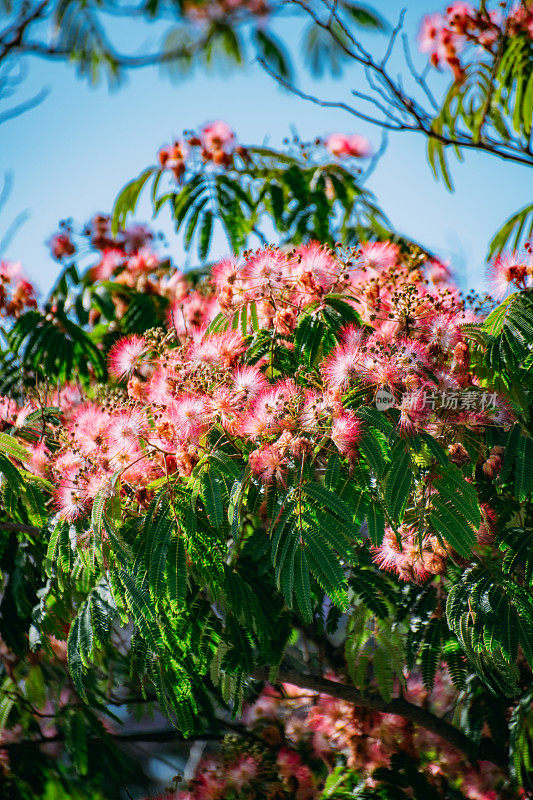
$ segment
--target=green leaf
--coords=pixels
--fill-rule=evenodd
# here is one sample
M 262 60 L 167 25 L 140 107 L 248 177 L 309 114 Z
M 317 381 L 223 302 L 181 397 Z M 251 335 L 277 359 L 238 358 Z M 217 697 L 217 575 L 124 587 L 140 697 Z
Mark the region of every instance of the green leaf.
M 120 568 L 118 575 L 124 589 L 126 602 L 131 613 L 136 626 L 145 640 L 154 651 L 158 650 L 160 646 L 160 631 L 146 591 L 141 589 L 137 584 L 134 577 L 125 570 Z
M 533 234 L 533 204 L 528 204 L 510 217 L 502 226 L 494 236 L 490 243 L 488 257 L 491 258 L 495 255 L 499 255 L 508 245 L 514 234 L 515 238 L 513 246 L 516 250 L 519 246 L 521 241 L 527 241 Z M 519 237 L 517 234 L 518 230 L 520 233 Z
M 45 503 L 45 498 L 41 490 L 36 486 L 32 480 L 28 479 L 25 484 L 25 490 L 24 499 L 29 511 L 29 515 L 33 521 L 40 525 L 45 525 L 47 518 L 47 511 Z
M 258 50 L 261 56 L 265 61 L 277 74 L 283 78 L 290 78 L 291 71 L 289 58 L 281 42 L 274 37 L 266 28 L 257 27 L 254 31 L 253 36 Z
M 4 433 L 0 433 L 0 451 L 10 457 L 22 462 L 29 460 L 29 451 L 13 437 Z
M 200 228 L 199 243 L 199 256 L 202 261 L 205 260 L 209 251 L 211 242 L 213 227 L 213 215 L 212 211 L 208 209 L 204 213 Z
M 84 715 L 78 711 L 72 711 L 67 715 L 66 734 L 66 746 L 68 751 L 72 757 L 76 771 L 80 775 L 87 775 L 88 771 L 88 757 L 87 726 Z
M 428 516 L 428 520 L 433 528 L 461 555 L 467 558 L 471 556 L 473 547 L 476 542 L 476 533 L 473 527 L 467 521 L 457 510 L 455 506 L 449 501 L 437 497 L 432 500 L 434 510 Z
M 224 515 L 222 499 L 221 481 L 213 466 L 209 466 L 205 471 L 202 477 L 202 497 L 207 515 L 210 522 L 214 527 L 220 527 L 223 523 L 224 519 Z
M 420 658 L 421 670 L 424 685 L 429 692 L 434 686 L 435 675 L 440 662 L 441 652 L 442 632 L 443 634 L 442 622 L 440 618 L 432 618 L 427 626 L 425 630 L 424 641 L 422 645 Z
M 24 483 L 18 469 L 14 466 L 10 460 L 0 453 L 0 471 L 4 476 L 8 484 L 14 492 L 19 493 L 23 491 L 24 487 Z
M 387 21 L 373 10 L 365 6 L 343 0 L 340 5 L 346 10 L 357 24 L 361 27 L 377 31 L 386 31 L 390 27 Z
M 147 542 L 149 549 L 148 579 L 150 591 L 150 595 L 157 601 L 163 594 L 166 574 L 165 569 L 167 561 L 167 555 L 171 539 L 171 535 L 174 527 L 174 523 L 169 514 L 169 504 L 163 502 L 152 522 L 149 532 L 149 538 Z
M 171 605 L 176 611 L 181 608 L 185 600 L 187 591 L 187 554 L 183 536 L 175 536 L 169 547 L 166 568 L 168 594 L 170 599 Z
M 63 527 L 68 527 L 67 523 L 60 521 L 55 527 L 52 532 L 51 532 L 44 564 L 46 572 L 49 576 L 56 560 L 58 551 L 60 534 Z
M 317 315 L 308 312 L 301 317 L 294 332 L 294 336 L 295 348 L 302 359 L 304 359 L 308 366 L 312 366 L 314 363 L 324 336 L 324 323 Z
M 360 450 L 371 468 L 375 473 L 378 478 L 381 477 L 385 469 L 386 465 L 381 443 L 371 431 L 367 431 L 358 444 Z
M 335 516 L 340 518 L 353 527 L 354 523 L 354 515 L 352 511 L 340 497 L 332 491 L 318 483 L 312 482 L 308 482 L 302 486 L 302 493 L 313 499 L 321 506 L 326 509 Z
M 311 623 L 313 616 L 310 592 L 309 571 L 307 560 L 303 546 L 299 546 L 296 550 L 294 561 L 294 589 L 297 601 L 299 607 L 303 618 L 306 623 Z
M 82 659 L 81 650 L 82 649 L 81 638 L 82 619 L 80 615 L 84 610 L 87 604 L 82 604 L 80 611 L 73 621 L 70 627 L 67 643 L 67 656 L 69 669 L 75 688 L 82 699 L 86 702 L 88 701 L 84 685 L 84 664 Z
M 329 595 L 334 604 L 344 609 L 347 603 L 346 589 L 347 585 L 347 579 L 337 558 L 319 531 L 310 528 L 306 530 L 305 537 L 307 545 L 306 552 L 307 560 L 310 568 L 317 581 L 325 593 Z
M 381 545 L 383 540 L 385 528 L 385 521 L 383 512 L 380 505 L 375 501 L 371 501 L 369 506 L 367 520 L 369 534 L 372 544 L 377 547 Z
M 324 482 L 327 489 L 335 490 L 338 485 L 340 473 L 340 458 L 337 453 L 333 453 L 328 458 L 324 478 Z
M 112 234 L 116 235 L 120 227 L 124 227 L 129 213 L 133 214 L 135 210 L 139 197 L 143 189 L 147 182 L 154 173 L 159 171 L 157 167 L 149 167 L 136 178 L 125 185 L 116 199 L 112 213 Z
M 391 453 L 391 464 L 386 476 L 384 489 L 387 512 L 394 521 L 401 522 L 411 488 L 412 478 L 410 455 L 404 448 L 402 443 L 395 447 Z
M 501 332 L 511 304 L 515 302 L 518 297 L 518 293 L 514 293 L 509 296 L 492 311 L 485 319 L 483 323 L 484 329 L 493 336 L 499 335 Z

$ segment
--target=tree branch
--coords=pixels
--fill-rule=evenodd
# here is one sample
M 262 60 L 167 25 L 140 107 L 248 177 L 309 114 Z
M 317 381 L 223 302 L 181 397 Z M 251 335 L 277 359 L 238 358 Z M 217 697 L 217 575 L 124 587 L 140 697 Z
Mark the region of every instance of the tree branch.
M 140 731 L 119 734 L 107 733 L 107 736 L 116 742 L 121 742 L 126 744 L 135 742 L 158 743 L 181 741 L 185 742 L 190 741 L 218 741 L 224 738 L 225 734 L 204 733 L 189 737 L 185 737 L 178 731 L 174 729 L 163 729 L 165 730 L 147 731 Z M 0 750 L 7 750 L 26 747 L 32 747 L 61 742 L 65 741 L 65 736 L 62 732 L 51 737 L 42 737 L 35 739 L 22 740 L 13 742 L 0 742 Z M 88 738 L 94 741 L 98 741 L 98 737 L 93 735 Z
M 110 50 L 106 55 L 115 66 L 124 69 L 138 69 L 150 66 L 160 65 L 184 58 L 189 58 L 204 48 L 213 36 L 211 31 L 206 36 L 182 46 L 168 51 L 160 51 L 146 55 L 136 56 L 119 53 Z M 71 52 L 67 49 L 35 41 L 30 41 L 20 45 L 17 51 L 24 55 L 32 55 L 52 60 L 61 60 L 72 56 Z
M 424 80 L 408 62 L 412 74 L 433 106 L 429 112 L 414 97 L 407 94 L 399 81 L 395 81 L 387 71 L 386 64 L 402 24 L 401 17 L 392 34 L 383 59 L 378 63 L 353 35 L 327 0 L 321 0 L 329 13 L 329 19 L 325 23 L 304 0 L 286 0 L 305 11 L 317 26 L 328 32 L 342 51 L 365 70 L 369 85 L 380 94 L 379 100 L 358 93 L 359 97 L 371 103 L 386 115 L 385 119 L 371 116 L 341 101 L 325 101 L 303 92 L 266 65 L 262 59 L 258 59 L 262 67 L 282 86 L 295 94 L 320 106 L 342 109 L 362 120 L 386 129 L 421 133 L 429 139 L 433 139 L 446 146 L 483 151 L 503 159 L 527 166 L 533 166 L 533 155 L 529 150 L 505 141 L 485 137 L 483 141 L 477 141 L 468 135 L 445 136 L 433 128 L 434 101 Z M 332 27 L 332 21 L 343 34 L 342 39 Z M 398 121 L 394 112 L 403 114 L 403 121 Z M 375 77 L 378 85 L 372 84 L 371 75 Z M 383 103 L 388 104 L 390 108 L 383 109 Z M 397 123 L 392 125 L 390 119 Z
M 30 216 L 29 210 L 25 209 L 18 214 L 9 226 L 6 232 L 0 240 L 0 257 L 3 255 L 19 230 L 26 222 Z M 0 116 L 0 125 L 2 121 L 1 114 Z
M 41 533 L 42 529 L 38 527 L 30 525 L 19 523 L 0 522 L 0 530 L 4 530 L 10 532 L 16 532 Z
M 284 670 L 277 675 L 277 683 L 288 683 L 310 691 L 325 694 L 364 708 L 368 708 L 380 713 L 393 714 L 400 716 L 437 735 L 465 755 L 468 760 L 473 763 L 480 758 L 480 754 L 475 744 L 463 733 L 445 720 L 420 707 L 408 702 L 401 698 L 395 698 L 388 702 L 378 695 L 363 693 L 352 687 L 323 678 L 301 673 L 294 670 Z M 256 668 L 251 676 L 256 680 L 269 681 L 269 670 L 265 668 Z M 503 757 L 498 753 L 483 753 L 483 757 L 499 764 L 503 761 Z
M 23 7 L 23 11 L 17 20 L 10 26 L 3 31 L 0 36 L 0 62 L 10 53 L 20 48 L 25 33 L 28 27 L 44 15 L 49 0 L 42 0 L 35 6 L 27 11 Z
M 30 110 L 38 105 L 47 97 L 49 90 L 45 88 L 41 90 L 33 97 L 20 103 L 4 112 L 0 113 L 0 124 L 2 124 L 9 120 L 13 119 Z
M 461 138 L 451 138 L 437 132 L 432 128 L 421 124 L 409 124 L 403 123 L 393 124 L 384 120 L 364 113 L 344 102 L 324 100 L 300 90 L 269 66 L 260 56 L 257 61 L 267 73 L 271 75 L 277 82 L 292 93 L 321 107 L 341 109 L 362 120 L 387 130 L 398 131 L 409 131 L 422 134 L 428 138 L 437 140 L 445 146 L 455 146 L 462 149 L 483 151 L 499 158 L 526 166 L 533 167 L 533 156 L 504 143 L 476 142 L 471 139 Z M 374 102 L 377 108 L 380 103 Z M 412 113 L 416 120 L 416 115 Z M 395 119 L 391 113 L 391 118 Z

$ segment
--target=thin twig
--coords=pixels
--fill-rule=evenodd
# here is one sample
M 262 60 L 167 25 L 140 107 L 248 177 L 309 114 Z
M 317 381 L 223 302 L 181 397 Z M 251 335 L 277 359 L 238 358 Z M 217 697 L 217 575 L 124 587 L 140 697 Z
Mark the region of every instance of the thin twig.
M 308 100 L 322 107 L 341 109 L 354 116 L 365 121 L 385 128 L 389 130 L 406 130 L 405 126 L 393 125 L 385 121 L 370 117 L 345 103 L 341 101 L 332 101 L 322 100 L 299 89 L 292 84 L 278 73 L 262 58 L 258 57 L 256 60 L 266 72 L 272 76 L 276 81 L 293 93 L 303 99 Z
M 422 89 L 436 112 L 441 111 L 438 103 L 430 89 L 426 81 L 423 73 L 419 73 L 416 68 L 412 59 L 407 35 L 403 33 L 402 40 L 405 60 L 410 71 L 415 80 Z
M 394 48 L 394 46 L 397 36 L 401 29 L 402 29 L 406 12 L 406 8 L 403 8 L 400 13 L 397 25 L 393 30 L 391 35 L 389 41 L 387 48 L 381 62 L 381 68 L 384 69 L 387 63 Z
M 15 106 L 0 114 L 0 125 L 19 116 L 29 110 L 33 109 L 42 102 L 49 95 L 49 88 L 43 88 L 33 97 Z
M 30 216 L 30 211 L 26 209 L 18 214 L 9 226 L 6 232 L 0 241 L 0 256 L 4 254 L 8 247 L 19 230 L 27 221 Z

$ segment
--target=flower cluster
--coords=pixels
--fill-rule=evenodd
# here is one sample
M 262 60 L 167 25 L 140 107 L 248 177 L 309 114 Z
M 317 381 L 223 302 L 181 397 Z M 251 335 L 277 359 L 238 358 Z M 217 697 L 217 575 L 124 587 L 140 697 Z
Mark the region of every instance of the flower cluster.
M 61 261 L 66 258 L 75 254 L 76 250 L 76 246 L 72 238 L 72 229 L 66 224 L 61 224 L 61 230 L 52 235 L 48 241 L 48 245 L 51 253 L 54 259 Z
M 26 310 L 37 307 L 36 294 L 33 285 L 28 281 L 23 272 L 21 263 L 16 262 L 0 261 L 0 317 L 18 317 Z
M 446 8 L 445 14 L 435 13 L 424 16 L 419 35 L 420 50 L 429 54 L 431 63 L 436 67 L 447 66 L 452 72 L 456 81 L 462 80 L 464 76 L 464 68 L 460 55 L 469 45 L 475 45 L 491 53 L 502 36 L 513 36 L 523 33 L 533 38 L 533 11 L 528 3 L 521 2 L 512 7 L 507 15 L 501 9 L 487 10 L 484 6 L 477 8 L 462 0 L 457 0 Z
M 235 738 L 228 738 L 224 744 L 221 754 L 216 756 L 209 756 L 201 760 L 194 777 L 187 789 L 166 795 L 165 800 L 236 800 L 243 797 L 266 796 L 283 800 L 316 800 L 319 796 L 319 782 L 310 767 L 295 748 L 287 746 L 269 749 L 265 746 L 244 744 Z M 254 793 L 266 788 L 267 795 Z
M 313 800 L 320 797 L 326 778 L 339 764 L 343 764 L 345 777 L 350 776 L 360 791 L 379 787 L 379 779 L 372 776 L 376 769 L 390 766 L 392 755 L 403 751 L 419 759 L 422 770 L 430 783 L 438 790 L 443 781 L 470 800 L 493 800 L 506 796 L 504 773 L 489 762 L 480 762 L 476 769 L 456 750 L 433 734 L 394 714 L 375 712 L 325 694 L 312 693 L 289 684 L 282 684 L 280 691 L 268 685 L 255 703 L 248 707 L 245 717 L 248 730 L 254 735 L 248 740 L 228 737 L 218 752 L 207 755 L 200 762 L 186 788 L 166 795 L 164 800 L 229 800 L 242 797 L 266 797 L 296 800 Z M 432 691 L 425 689 L 419 675 L 414 672 L 407 678 L 401 693 L 406 700 L 445 716 L 453 711 L 459 694 L 443 670 L 438 674 Z M 339 681 L 337 676 L 329 675 L 330 680 Z
M 250 15 L 251 17 L 264 18 L 270 13 L 270 4 L 264 0 L 219 0 L 207 3 L 196 0 L 186 0 L 183 5 L 183 12 L 188 18 L 197 23 L 225 22 L 230 15 L 241 14 Z
M 361 135 L 353 134 L 333 133 L 328 136 L 325 141 L 325 147 L 335 156 L 339 158 L 347 157 L 366 158 L 372 155 L 372 150 L 369 141 Z
M 62 518 L 72 520 L 87 515 L 97 495 L 114 491 L 118 474 L 123 500 L 145 507 L 151 498 L 150 483 L 169 476 L 186 479 L 202 458 L 208 457 L 213 437 L 231 442 L 260 484 L 286 485 L 291 475 L 304 466 L 319 476 L 332 452 L 341 455 L 353 469 L 358 462 L 362 423 L 353 408 L 353 397 L 370 404 L 380 391 L 386 391 L 396 403 L 396 424 L 402 436 L 423 431 L 444 440 L 456 439 L 456 429 L 482 430 L 487 425 L 507 426 L 513 416 L 504 401 L 493 391 L 491 403 L 435 404 L 426 402 L 428 395 L 451 392 L 485 396 L 470 368 L 469 350 L 460 326 L 478 318 L 461 297 L 446 266 L 417 252 L 403 252 L 392 242 L 366 243 L 341 255 L 314 242 L 286 252 L 274 247 L 246 253 L 241 260 L 226 259 L 214 266 L 210 279 L 193 289 L 180 276 L 180 292 L 169 310 L 169 327 L 117 340 L 109 354 L 109 372 L 125 389 L 98 399 L 80 399 L 63 408 L 62 445 L 49 465 L 57 489 L 56 500 Z M 382 546 L 372 555 L 376 564 L 397 574 L 402 579 L 417 582 L 445 571 L 449 552 L 434 536 L 421 542 L 407 523 L 398 531 L 387 530 Z M 317 322 L 341 301 L 360 322 L 347 325 L 338 333 L 338 343 L 323 355 L 310 372 L 301 363 L 290 378 L 276 371 L 277 357 L 295 357 L 295 331 L 303 319 Z M 490 542 L 490 508 L 478 534 L 480 543 Z M 495 454 L 482 468 L 488 478 L 497 476 Z M 142 249 L 124 252 L 127 264 L 141 262 Z M 131 265 L 118 276 L 136 276 Z M 435 490 L 428 476 L 427 497 Z
M 491 293 L 496 300 L 501 300 L 511 291 L 530 288 L 533 284 L 533 246 L 528 242 L 522 251 L 499 254 L 489 266 L 488 276 Z
M 97 214 L 77 236 L 69 224 L 63 222 L 60 229 L 48 242 L 53 257 L 63 262 L 75 253 L 86 262 L 88 255 L 93 256 L 87 271 L 87 279 L 93 284 L 100 281 L 113 281 L 116 290 L 110 295 L 117 319 L 121 318 L 128 307 L 127 289 L 133 289 L 144 294 L 159 295 L 174 303 L 188 293 L 188 287 L 183 273 L 171 267 L 168 259 L 163 259 L 157 252 L 154 233 L 145 225 L 133 224 L 113 235 L 111 228 L 111 221 L 109 215 Z M 93 305 L 90 310 L 89 321 L 92 326 L 100 319 L 100 309 Z M 119 289 L 122 285 L 126 289 L 123 295 Z
M 172 144 L 161 149 L 158 154 L 158 159 L 162 168 L 170 170 L 178 182 L 182 179 L 187 167 L 187 162 L 200 153 L 203 164 L 210 163 L 227 168 L 233 165 L 234 153 L 245 157 L 246 149 L 236 143 L 235 134 L 226 122 L 218 120 L 204 126 L 199 133 L 192 132 L 182 140 L 177 140 Z
M 178 183 L 182 182 L 187 170 L 197 165 L 204 167 L 209 164 L 226 169 L 233 167 L 235 163 L 235 156 L 239 156 L 245 163 L 249 163 L 251 150 L 237 143 L 235 134 L 226 122 L 220 120 L 207 124 L 198 131 L 187 131 L 182 138 L 161 149 L 158 154 L 158 160 L 162 169 L 170 171 Z M 368 139 L 358 134 L 332 133 L 323 140 L 318 138 L 314 143 L 305 145 L 297 140 L 300 150 L 306 153 L 306 158 L 314 149 L 323 156 L 323 148 L 329 153 L 340 159 L 349 158 L 369 158 L 372 154 L 372 149 Z

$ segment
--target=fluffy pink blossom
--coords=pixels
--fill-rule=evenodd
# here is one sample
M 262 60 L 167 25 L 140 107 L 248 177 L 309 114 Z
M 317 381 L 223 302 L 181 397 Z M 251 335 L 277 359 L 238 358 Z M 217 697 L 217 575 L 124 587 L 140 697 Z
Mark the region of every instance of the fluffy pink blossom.
M 425 389 L 422 389 L 404 393 L 399 404 L 400 415 L 399 422 L 399 427 L 403 432 L 412 433 L 424 425 L 431 413 L 431 407 L 427 401 L 427 393 Z
M 303 245 L 297 250 L 292 268 L 292 272 L 298 284 L 299 289 L 314 293 L 326 291 L 338 281 L 340 270 L 340 264 L 329 248 L 316 242 L 310 242 L 309 244 Z
M 216 288 L 220 290 L 228 286 L 232 286 L 240 276 L 242 271 L 242 266 L 234 258 L 225 258 L 214 265 L 211 271 L 210 280 Z
M 111 474 L 96 469 L 85 475 L 82 487 L 81 496 L 85 504 L 89 505 L 91 501 L 95 500 L 96 496 L 104 490 L 110 490 L 111 484 Z
M 446 14 L 448 22 L 453 28 L 463 32 L 469 21 L 472 20 L 474 13 L 474 9 L 471 4 L 462 0 L 456 0 L 446 7 Z
M 147 432 L 147 422 L 143 413 L 139 410 L 126 411 L 122 411 L 117 414 L 112 416 L 106 428 L 106 433 L 109 450 L 109 458 L 115 458 L 121 454 L 130 454 L 138 449 L 139 438 L 145 436 Z
M 444 263 L 438 259 L 430 259 L 426 265 L 426 271 L 429 279 L 435 286 L 446 282 L 451 279 L 451 273 L 449 265 Z
M 249 456 L 249 464 L 252 472 L 260 478 L 265 483 L 269 483 L 274 480 L 284 486 L 285 482 L 286 469 L 289 462 L 276 445 L 271 445 L 251 452 Z
M 50 465 L 50 452 L 44 442 L 26 444 L 26 449 L 29 451 L 30 457 L 25 467 L 31 472 L 42 477 L 46 477 L 49 465 Z
M 23 273 L 22 264 L 19 262 L 0 260 L 0 280 L 11 282 L 19 281 L 23 279 Z
M 57 260 L 61 260 L 66 256 L 70 256 L 74 254 L 76 250 L 76 248 L 70 237 L 70 232 L 65 231 L 54 234 L 48 241 L 48 245 L 51 251 L 53 257 Z
M 256 366 L 238 367 L 234 372 L 233 381 L 233 388 L 237 395 L 243 397 L 243 399 L 248 400 L 257 396 L 268 387 L 268 383 L 261 371 Z
M 496 300 L 501 300 L 512 290 L 523 289 L 532 285 L 533 267 L 533 261 L 531 256 L 515 252 L 511 253 L 504 253 L 496 257 L 489 267 L 488 274 L 490 291 Z
M 229 152 L 232 149 L 235 138 L 235 134 L 226 122 L 221 120 L 217 120 L 204 126 L 201 133 L 203 146 L 208 152 L 221 151 Z
M 314 390 L 307 390 L 304 399 L 299 417 L 299 424 L 304 431 L 316 433 L 320 431 L 324 431 L 326 426 L 330 424 L 333 416 L 338 416 L 342 411 L 342 404 L 331 396 L 331 394 L 321 394 Z
M 420 371 L 429 366 L 429 361 L 427 349 L 421 341 L 405 337 L 395 344 L 395 362 L 405 370 Z
M 438 46 L 440 33 L 444 26 L 444 19 L 440 13 L 434 13 L 423 16 L 418 36 L 419 47 L 422 52 L 431 53 L 435 52 Z
M 172 402 L 167 411 L 169 420 L 171 421 L 174 427 L 176 438 L 183 442 L 191 441 L 196 442 L 208 427 L 206 416 L 205 402 L 203 398 L 199 396 L 183 394 L 179 396 Z
M 290 429 L 294 427 L 296 418 L 296 409 L 293 405 L 298 395 L 298 388 L 292 380 L 288 379 L 277 382 L 274 386 L 270 386 L 258 395 L 251 407 L 245 413 L 238 424 L 243 435 L 253 438 L 258 435 L 279 433 L 284 429 Z
M 360 261 L 363 266 L 372 268 L 378 271 L 389 269 L 393 267 L 397 263 L 399 255 L 399 246 L 391 242 L 370 242 L 361 245 L 360 252 Z
M 372 154 L 372 150 L 369 141 L 363 136 L 356 134 L 333 133 L 327 137 L 325 144 L 326 148 L 335 156 L 339 158 L 346 157 L 366 158 Z
M 248 259 L 245 268 L 244 273 L 250 284 L 250 288 L 255 289 L 256 293 L 259 293 L 268 286 L 278 288 L 282 286 L 284 282 L 284 277 L 290 267 L 290 262 L 285 254 L 279 250 L 271 248 L 257 251 L 252 257 Z
M 88 402 L 78 408 L 75 412 L 72 418 L 71 427 L 74 439 L 81 453 L 86 456 L 90 456 L 106 450 L 108 445 L 107 430 L 110 420 L 109 414 L 100 408 L 94 403 Z
M 59 511 L 61 518 L 67 520 L 73 520 L 82 515 L 85 510 L 85 504 L 79 487 L 74 487 L 66 482 L 61 482 L 56 492 L 55 499 L 56 505 Z
M 18 406 L 15 400 L 5 396 L 0 396 L 0 421 L 11 424 L 14 424 L 14 419 L 16 415 L 18 410 Z
M 400 579 L 420 583 L 427 579 L 431 574 L 427 568 L 414 541 L 411 532 L 406 537 L 402 536 L 401 545 L 398 541 L 395 533 L 390 529 L 386 529 L 382 544 L 378 548 L 374 548 L 373 562 L 381 568 L 397 574 Z
M 357 443 L 360 439 L 362 434 L 362 422 L 350 411 L 346 411 L 334 420 L 331 430 L 331 439 L 339 451 L 344 455 L 349 456 L 353 454 Z
M 173 400 L 174 396 L 171 387 L 171 382 L 172 378 L 171 371 L 165 367 L 160 367 L 155 370 L 146 385 L 146 398 L 151 403 L 162 406 L 166 406 Z
M 226 773 L 226 777 L 228 784 L 240 791 L 245 785 L 250 785 L 257 776 L 258 772 L 258 764 L 252 756 L 243 756 L 239 758 L 237 762 L 228 767 Z
M 324 365 L 323 370 L 326 381 L 330 387 L 340 390 L 344 390 L 359 377 L 362 371 L 363 361 L 362 353 L 359 347 L 338 345 L 328 357 Z
M 428 326 L 428 331 L 427 336 L 428 342 L 438 345 L 444 351 L 452 351 L 461 338 L 460 330 L 456 323 L 456 319 L 454 315 L 450 314 L 440 314 L 433 316 Z
M 162 148 L 158 153 L 158 159 L 160 164 L 163 169 L 169 169 L 173 174 L 177 182 L 181 181 L 186 169 L 186 160 L 189 153 L 188 146 L 184 143 L 176 140 L 173 144 Z
M 125 255 L 123 251 L 115 248 L 110 249 L 106 249 L 103 254 L 100 262 L 92 268 L 91 273 L 92 280 L 109 280 L 115 273 L 118 268 L 124 264 L 125 260 Z
M 128 259 L 128 269 L 134 274 L 149 273 L 155 271 L 159 265 L 159 257 L 148 247 L 143 247 L 134 255 Z
M 117 237 L 128 254 L 135 253 L 142 248 L 147 247 L 154 238 L 154 235 L 148 226 L 142 223 L 133 223 L 127 227 L 124 231 L 120 232 Z
M 109 371 L 111 375 L 120 380 L 131 374 L 135 369 L 143 355 L 147 352 L 148 346 L 146 341 L 143 336 L 134 335 L 129 337 L 124 337 L 117 341 L 112 347 L 109 353 Z
M 57 456 L 54 461 L 52 466 L 54 474 L 58 476 L 61 479 L 69 479 L 72 483 L 85 462 L 82 457 L 71 450 L 66 450 Z
M 230 430 L 233 422 L 241 404 L 238 396 L 227 387 L 220 387 L 215 389 L 212 395 L 204 398 L 204 405 L 205 413 L 209 419 L 220 421 L 225 429 Z
M 230 330 L 223 333 L 207 336 L 203 341 L 192 344 L 189 350 L 189 357 L 196 362 L 205 362 L 225 368 L 231 368 L 236 362 L 245 349 L 245 344 L 244 339 L 240 331 L 234 330 Z

